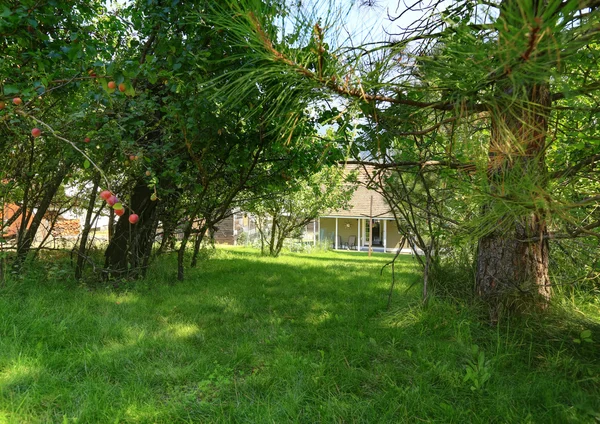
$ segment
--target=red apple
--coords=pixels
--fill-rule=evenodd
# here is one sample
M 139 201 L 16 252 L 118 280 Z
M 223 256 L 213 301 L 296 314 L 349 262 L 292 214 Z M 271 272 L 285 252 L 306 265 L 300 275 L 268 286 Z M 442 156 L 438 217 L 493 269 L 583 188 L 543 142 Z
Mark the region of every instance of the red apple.
M 106 200 L 108 205 L 112 207 L 115 204 L 119 202 L 119 200 L 116 196 L 112 195 Z
M 118 86 L 119 91 L 121 92 L 125 92 L 126 90 L 126 85 L 124 83 L 120 83 Z
M 12 103 L 18 106 L 22 104 L 22 99 L 18 97 L 14 98 L 13 98 L 12 102 L 14 102 Z
M 136 214 L 131 214 L 129 217 L 129 222 L 132 224 L 134 224 L 138 222 L 139 218 L 140 217 Z
M 146 172 L 146 176 L 150 177 L 152 175 L 150 170 L 147 170 Z
M 116 209 L 114 210 L 116 215 L 118 216 L 122 216 L 124 214 L 125 210 L 124 208 L 120 209 Z
M 136 156 L 135 155 L 131 155 L 130 154 L 129 159 L 132 161 L 136 160 Z
M 0 110 L 4 109 L 6 106 L 5 102 L 1 101 L 0 102 Z
M 117 85 L 114 81 L 110 81 L 109 83 L 108 81 L 108 88 L 112 90 L 114 90 L 117 86 Z
M 31 131 L 31 135 L 35 138 L 39 137 L 41 134 L 41 130 L 38 128 L 33 128 Z
M 85 143 L 88 143 L 92 140 L 90 138 L 86 137 L 84 140 Z
M 105 190 L 100 193 L 100 197 L 104 200 L 108 200 L 112 195 L 111 191 Z

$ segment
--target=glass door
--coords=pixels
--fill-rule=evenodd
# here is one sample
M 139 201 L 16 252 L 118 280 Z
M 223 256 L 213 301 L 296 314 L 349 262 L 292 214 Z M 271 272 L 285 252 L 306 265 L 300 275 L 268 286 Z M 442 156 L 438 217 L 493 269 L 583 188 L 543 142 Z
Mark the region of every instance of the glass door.
M 381 229 L 381 221 L 373 218 L 373 241 L 372 246 L 382 246 Z M 363 239 L 364 241 L 363 246 L 369 247 L 370 231 L 370 219 L 365 219 L 363 227 Z

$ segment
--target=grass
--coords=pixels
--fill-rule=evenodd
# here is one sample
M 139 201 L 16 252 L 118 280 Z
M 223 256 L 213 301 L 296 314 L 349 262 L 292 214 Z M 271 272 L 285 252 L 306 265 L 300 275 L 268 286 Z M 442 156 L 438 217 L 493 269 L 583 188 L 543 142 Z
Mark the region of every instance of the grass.
M 266 258 L 249 249 L 219 249 L 214 257 L 188 272 L 186 282 L 174 284 L 174 257 L 156 264 L 146 280 L 117 289 L 76 285 L 57 260 L 31 266 L 28 274 L 0 289 L 0 423 L 133 423 L 238 422 L 242 423 L 323 422 L 355 423 L 436 422 L 540 422 L 596 422 L 600 420 L 599 303 L 587 303 L 585 315 L 559 305 L 544 317 L 543 327 L 537 317 L 508 320 L 496 327 L 487 326 L 476 306 L 433 297 L 427 307 L 420 306 L 418 285 L 407 293 L 406 289 L 420 279 L 411 257 L 400 257 L 393 309 L 385 311 L 390 280 L 389 270 L 379 277 L 379 269 L 392 256 L 339 252 L 285 255 L 277 259 Z M 591 341 L 573 341 L 586 329 L 592 330 Z

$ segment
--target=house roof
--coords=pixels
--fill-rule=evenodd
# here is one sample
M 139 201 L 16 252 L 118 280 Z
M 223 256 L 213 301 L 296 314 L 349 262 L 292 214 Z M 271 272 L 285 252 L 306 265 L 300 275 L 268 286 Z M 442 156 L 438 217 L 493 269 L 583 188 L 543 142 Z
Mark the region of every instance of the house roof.
M 369 189 L 366 186 L 369 180 L 362 166 L 354 165 L 346 165 L 346 172 L 358 171 L 357 181 L 358 185 L 349 202 L 348 207 L 344 209 L 332 210 L 328 211 L 324 216 L 337 217 L 367 217 L 371 216 L 375 218 L 395 218 L 390 207 L 383 196 L 375 190 Z M 371 197 L 372 199 L 372 216 L 371 213 Z M 366 169 L 370 172 L 372 167 Z

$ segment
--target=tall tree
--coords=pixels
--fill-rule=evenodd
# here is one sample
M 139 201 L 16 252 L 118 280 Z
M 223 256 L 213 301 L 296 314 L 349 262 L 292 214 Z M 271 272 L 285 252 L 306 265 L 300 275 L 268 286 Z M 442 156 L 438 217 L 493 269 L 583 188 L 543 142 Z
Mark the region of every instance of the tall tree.
M 287 124 L 280 127 L 282 137 L 291 123 L 296 124 L 305 108 L 335 99 L 350 111 L 358 111 L 373 129 L 371 137 L 364 137 L 370 161 L 377 168 L 413 169 L 417 168 L 448 169 L 465 182 L 462 193 L 481 206 L 481 216 L 467 227 L 478 240 L 477 267 L 477 292 L 491 303 L 491 319 L 496 320 L 501 305 L 522 303 L 543 305 L 550 296 L 549 261 L 549 241 L 554 238 L 579 236 L 598 237 L 599 218 L 592 208 L 598 206 L 598 180 L 589 179 L 567 199 L 561 187 L 595 167 L 600 158 L 594 125 L 600 91 L 599 5 L 597 1 L 553 0 L 518 0 L 417 3 L 407 8 L 400 2 L 388 37 L 362 44 L 343 42 L 337 36 L 339 15 L 320 16 L 307 14 L 304 5 L 292 16 L 295 20 L 274 32 L 264 27 L 260 2 L 247 0 L 216 9 L 212 20 L 217 28 L 229 28 L 238 43 L 246 45 L 248 66 L 239 68 L 226 91 L 234 103 L 257 84 L 264 90 L 264 101 L 276 112 L 288 117 Z M 402 160 L 413 148 L 415 137 L 425 137 L 429 146 L 421 157 Z M 350 125 L 344 114 L 335 116 L 331 123 Z M 581 115 L 579 123 L 568 122 L 566 117 L 576 111 Z M 407 14 L 412 16 L 405 29 L 401 27 Z M 571 147 L 574 136 L 584 141 Z

